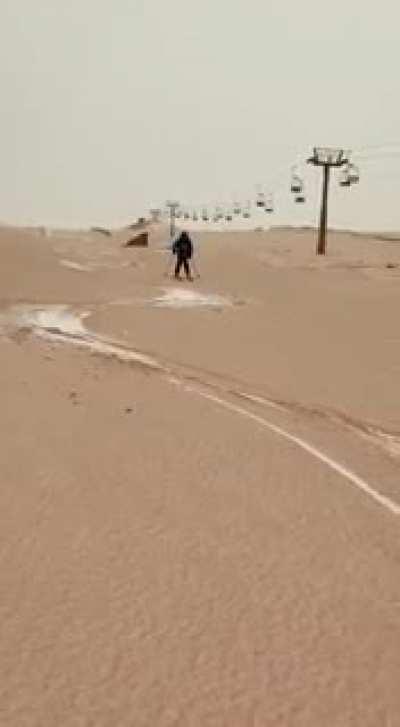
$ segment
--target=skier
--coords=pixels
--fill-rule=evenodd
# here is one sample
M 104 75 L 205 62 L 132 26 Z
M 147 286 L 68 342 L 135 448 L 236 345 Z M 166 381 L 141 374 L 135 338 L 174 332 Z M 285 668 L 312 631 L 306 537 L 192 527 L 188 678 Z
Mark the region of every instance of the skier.
M 180 233 L 178 237 L 174 242 L 172 248 L 172 252 L 176 257 L 175 274 L 175 278 L 179 280 L 180 278 L 180 271 L 183 266 L 187 280 L 193 281 L 189 263 L 193 255 L 193 243 L 188 233 L 185 230 Z

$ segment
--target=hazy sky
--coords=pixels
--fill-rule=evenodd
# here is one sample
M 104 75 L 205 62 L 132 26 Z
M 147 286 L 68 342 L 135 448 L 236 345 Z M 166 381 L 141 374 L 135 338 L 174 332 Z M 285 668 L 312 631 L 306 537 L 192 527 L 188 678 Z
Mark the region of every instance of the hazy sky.
M 197 205 L 229 201 L 235 193 L 245 199 L 254 195 L 257 182 L 275 191 L 278 211 L 274 222 L 312 222 L 315 218 L 320 177 L 317 170 L 306 168 L 309 202 L 303 210 L 293 204 L 288 191 L 290 168 L 295 161 L 304 161 L 314 144 L 338 145 L 352 149 L 393 143 L 394 152 L 379 150 L 361 164 L 361 185 L 345 190 L 332 183 L 330 222 L 339 226 L 400 229 L 400 133 L 399 50 L 400 6 L 395 0 L 369 3 L 365 0 L 314 0 L 270 2 L 263 0 L 31 0 L 0 0 L 0 77 L 2 109 L 0 119 L 0 221 L 67 225 L 122 224 L 173 197 Z

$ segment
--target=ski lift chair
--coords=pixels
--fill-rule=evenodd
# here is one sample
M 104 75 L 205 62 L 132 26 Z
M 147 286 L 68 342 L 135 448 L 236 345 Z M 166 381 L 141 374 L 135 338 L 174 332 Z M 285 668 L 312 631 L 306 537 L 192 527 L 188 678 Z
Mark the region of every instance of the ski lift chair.
M 243 218 L 248 219 L 251 217 L 251 203 L 249 200 L 245 206 L 244 206 L 242 214 L 243 214 Z
M 303 191 L 303 183 L 301 179 L 301 178 L 296 175 L 295 174 L 292 178 L 291 187 L 291 193 L 300 195 Z
M 348 176 L 350 184 L 358 184 L 359 182 L 360 177 L 359 170 L 357 166 L 351 163 L 348 168 Z
M 257 194 L 256 205 L 259 208 L 265 208 L 266 205 L 265 200 L 265 195 L 262 193 Z
M 350 187 L 352 183 L 351 181 L 349 165 L 346 165 L 342 171 L 339 179 L 339 183 L 341 187 Z
M 294 165 L 291 170 L 291 186 L 290 188 L 292 193 L 296 195 L 301 195 L 303 192 L 303 181 L 301 177 L 298 172 L 298 166 Z
M 274 207 L 273 196 L 271 195 L 269 195 L 266 202 L 265 207 L 265 212 L 269 214 L 273 213 L 274 211 Z

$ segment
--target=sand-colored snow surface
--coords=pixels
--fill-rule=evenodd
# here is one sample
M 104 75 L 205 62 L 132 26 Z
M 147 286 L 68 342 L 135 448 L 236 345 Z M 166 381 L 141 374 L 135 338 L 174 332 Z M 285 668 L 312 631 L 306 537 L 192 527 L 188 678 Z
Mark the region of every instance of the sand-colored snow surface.
M 129 231 L 117 231 L 110 237 L 88 232 L 0 229 L 0 384 L 1 388 L 0 505 L 0 726 L 11 727 L 395 727 L 400 724 L 400 328 L 400 242 L 347 233 L 330 233 L 327 259 L 315 258 L 315 232 L 274 228 L 266 233 L 202 233 L 197 244 L 196 265 L 201 276 L 190 283 L 165 280 L 165 229 L 153 227 L 148 250 L 122 247 Z

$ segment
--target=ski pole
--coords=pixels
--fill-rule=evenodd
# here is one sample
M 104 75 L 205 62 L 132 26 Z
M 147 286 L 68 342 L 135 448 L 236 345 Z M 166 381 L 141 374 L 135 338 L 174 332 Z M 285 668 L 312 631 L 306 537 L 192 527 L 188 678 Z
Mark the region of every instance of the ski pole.
M 200 274 L 195 261 L 193 257 L 192 262 L 192 266 L 194 273 L 196 277 L 200 278 Z
M 164 273 L 164 277 L 170 277 L 174 263 L 174 257 L 175 256 L 171 255 L 168 261 L 167 266 Z

